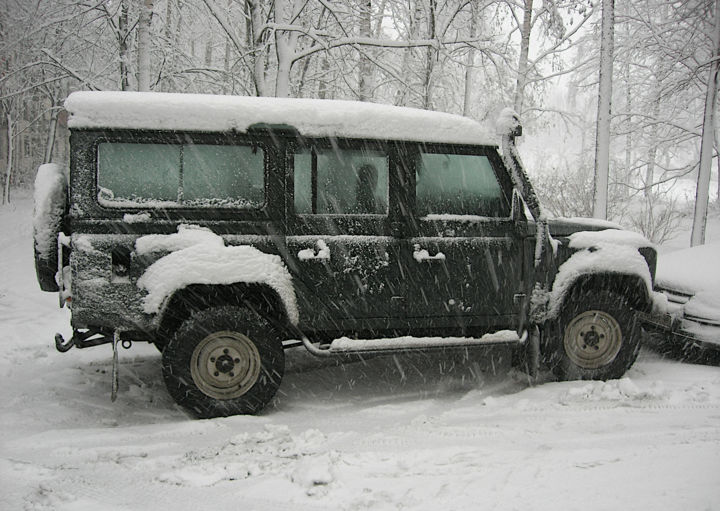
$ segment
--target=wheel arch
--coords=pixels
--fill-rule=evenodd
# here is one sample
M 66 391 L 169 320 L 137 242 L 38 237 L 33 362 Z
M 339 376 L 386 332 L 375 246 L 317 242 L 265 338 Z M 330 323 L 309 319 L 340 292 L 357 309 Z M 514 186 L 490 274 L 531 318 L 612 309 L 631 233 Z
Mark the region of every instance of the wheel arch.
M 577 277 L 563 294 L 559 302 L 558 311 L 562 309 L 568 299 L 571 299 L 579 294 L 584 294 L 593 290 L 600 290 L 614 293 L 626 298 L 631 308 L 643 311 L 648 311 L 652 309 L 652 300 L 645 281 L 639 275 L 623 273 L 587 273 Z
M 281 332 L 288 332 L 293 328 L 286 306 L 277 291 L 267 284 L 257 283 L 238 282 L 230 284 L 192 284 L 177 290 L 167 299 L 164 306 L 159 315 L 158 332 L 158 340 L 162 342 L 168 340 L 185 320 L 191 316 L 193 312 L 219 306 L 235 306 L 247 308 L 263 317 Z

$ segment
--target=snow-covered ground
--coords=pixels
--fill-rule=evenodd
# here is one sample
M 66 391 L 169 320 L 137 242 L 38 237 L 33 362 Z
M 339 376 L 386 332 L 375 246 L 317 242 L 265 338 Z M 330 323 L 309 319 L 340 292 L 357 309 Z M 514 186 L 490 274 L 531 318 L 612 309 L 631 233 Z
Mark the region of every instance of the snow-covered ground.
M 0 328 L 4 350 L 0 363 L 0 510 L 151 510 L 246 509 L 250 510 L 351 509 L 648 510 L 720 510 L 720 368 L 666 360 L 646 350 L 624 380 L 606 382 L 550 382 L 530 388 L 519 374 L 508 373 L 508 354 L 501 349 L 466 353 L 381 357 L 343 365 L 314 359 L 299 349 L 288 354 L 288 371 L 276 401 L 259 416 L 200 421 L 191 419 L 166 395 L 159 367 L 159 355 L 151 346 L 139 345 L 121 353 L 119 400 L 110 403 L 111 349 L 107 346 L 60 354 L 52 346 L 55 331 L 70 334 L 67 311 L 57 307 L 57 295 L 40 292 L 34 277 L 31 239 L 31 199 L 16 196 L 14 206 L 0 208 Z

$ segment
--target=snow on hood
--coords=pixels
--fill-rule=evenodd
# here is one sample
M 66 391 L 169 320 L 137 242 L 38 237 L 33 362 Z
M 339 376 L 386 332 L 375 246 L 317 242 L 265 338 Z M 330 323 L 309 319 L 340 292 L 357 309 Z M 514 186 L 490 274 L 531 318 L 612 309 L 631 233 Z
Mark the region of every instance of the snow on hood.
M 569 237 L 569 248 L 582 249 L 594 247 L 597 248 L 604 245 L 616 245 L 630 247 L 636 250 L 643 247 L 654 247 L 653 243 L 648 240 L 642 235 L 632 231 L 613 229 L 608 229 L 599 231 L 582 231 L 573 233 Z
M 70 115 L 68 122 L 69 128 L 80 129 L 97 128 L 166 130 L 220 132 L 234 131 L 245 132 L 254 124 L 287 125 L 294 127 L 304 136 L 315 137 L 329 136 L 469 144 L 497 145 L 496 140 L 484 126 L 468 118 L 451 114 L 394 106 L 351 101 L 188 94 L 145 92 L 83 91 L 72 93 L 64 104 Z
M 712 243 L 660 255 L 658 259 L 656 278 L 656 287 L 693 296 L 683 305 L 682 310 L 685 315 L 701 318 L 716 323 L 720 323 L 720 243 Z M 712 334 L 717 336 L 717 330 Z
M 148 290 L 148 295 L 144 298 L 143 311 L 148 314 L 154 314 L 158 312 L 165 301 L 172 293 L 189 285 L 196 284 L 222 285 L 240 282 L 266 284 L 277 292 L 285 307 L 288 318 L 293 324 L 297 323 L 299 316 L 291 277 L 280 256 L 267 254 L 251 246 L 225 246 L 222 238 L 206 229 L 190 226 L 179 226 L 177 234 L 165 235 L 150 235 L 139 238 L 136 242 L 136 252 L 141 253 L 160 250 L 176 250 L 154 262 L 137 281 L 137 287 Z
M 659 255 L 656 274 L 656 281 L 658 286 L 665 289 L 678 291 L 688 294 L 692 294 L 702 291 L 710 291 L 715 290 L 720 292 L 720 242 L 693 247 Z

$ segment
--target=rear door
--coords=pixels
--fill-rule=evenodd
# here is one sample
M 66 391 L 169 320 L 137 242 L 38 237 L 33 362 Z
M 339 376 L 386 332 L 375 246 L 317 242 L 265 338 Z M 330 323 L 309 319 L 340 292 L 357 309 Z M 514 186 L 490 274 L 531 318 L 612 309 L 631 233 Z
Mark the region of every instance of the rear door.
M 459 146 L 429 145 L 418 147 L 412 158 L 411 180 L 415 192 L 410 205 L 411 231 L 405 247 L 407 274 L 407 314 L 415 324 L 437 328 L 450 327 L 464 329 L 470 327 L 504 328 L 513 326 L 517 319 L 516 293 L 522 293 L 524 279 L 523 250 L 523 228 L 511 218 L 512 187 L 495 148 Z

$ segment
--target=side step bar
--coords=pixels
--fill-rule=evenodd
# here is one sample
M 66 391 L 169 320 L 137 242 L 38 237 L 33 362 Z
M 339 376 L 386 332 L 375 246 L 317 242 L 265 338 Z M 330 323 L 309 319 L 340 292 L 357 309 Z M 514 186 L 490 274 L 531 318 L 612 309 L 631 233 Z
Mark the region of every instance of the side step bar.
M 528 335 L 524 333 L 521 339 L 515 331 L 503 330 L 498 332 L 486 334 L 479 338 L 473 338 L 451 337 L 447 338 L 435 337 L 421 338 L 408 336 L 406 337 L 379 339 L 350 339 L 346 337 L 335 339 L 328 345 L 317 346 L 309 341 L 306 337 L 302 337 L 302 342 L 306 349 L 314 355 L 322 357 L 362 353 L 384 353 L 403 351 L 417 351 L 496 345 L 511 345 L 524 343 Z

